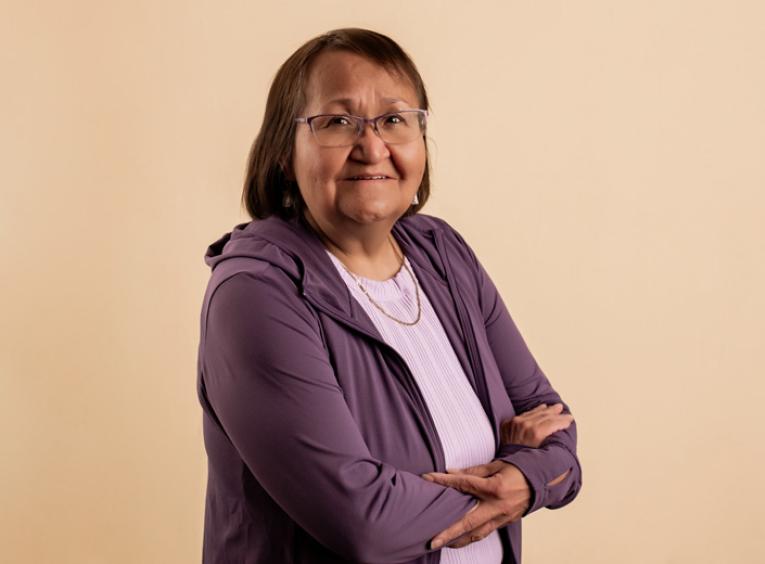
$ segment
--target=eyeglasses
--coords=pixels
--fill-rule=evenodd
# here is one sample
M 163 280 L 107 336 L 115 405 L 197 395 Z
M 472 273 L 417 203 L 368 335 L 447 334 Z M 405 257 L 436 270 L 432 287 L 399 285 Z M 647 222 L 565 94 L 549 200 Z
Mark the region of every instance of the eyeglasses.
M 354 145 L 363 133 L 367 123 L 371 123 L 377 135 L 387 144 L 396 144 L 409 142 L 414 140 L 425 133 L 428 111 L 421 109 L 410 109 L 387 113 L 371 118 L 367 118 L 345 114 L 323 114 L 306 117 L 295 118 L 296 122 L 308 124 L 317 143 L 324 147 L 338 147 Z

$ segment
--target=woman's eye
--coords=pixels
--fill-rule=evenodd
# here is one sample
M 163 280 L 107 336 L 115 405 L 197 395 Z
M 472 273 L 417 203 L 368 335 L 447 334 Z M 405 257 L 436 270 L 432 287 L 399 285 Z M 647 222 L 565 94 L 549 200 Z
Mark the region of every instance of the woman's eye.
M 332 125 L 345 126 L 350 124 L 350 122 L 346 116 L 335 116 L 329 120 L 329 125 Z
M 386 117 L 385 123 L 386 121 L 386 125 L 390 124 L 395 125 L 401 123 L 403 123 L 403 120 L 400 115 L 396 114 L 391 114 Z

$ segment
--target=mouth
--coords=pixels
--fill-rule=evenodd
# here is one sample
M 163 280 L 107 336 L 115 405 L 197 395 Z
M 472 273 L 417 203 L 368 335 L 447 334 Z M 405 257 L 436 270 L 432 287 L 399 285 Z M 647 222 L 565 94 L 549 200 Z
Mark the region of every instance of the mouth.
M 357 176 L 349 177 L 342 180 L 353 182 L 363 182 L 361 183 L 370 182 L 380 182 L 388 180 L 393 180 L 395 179 L 386 175 L 363 175 L 361 176 Z

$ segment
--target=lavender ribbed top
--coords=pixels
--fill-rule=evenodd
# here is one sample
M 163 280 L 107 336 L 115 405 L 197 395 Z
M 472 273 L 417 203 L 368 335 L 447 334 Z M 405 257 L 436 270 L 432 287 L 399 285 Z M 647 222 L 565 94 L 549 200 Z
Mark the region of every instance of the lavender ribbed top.
M 447 468 L 460 468 L 490 462 L 495 454 L 493 433 L 489 420 L 469 382 L 434 310 L 425 294 L 409 273 L 415 274 L 408 259 L 404 258 L 409 270 L 402 267 L 391 279 L 380 281 L 356 275 L 372 298 L 387 312 L 395 318 L 408 322 L 414 321 L 417 314 L 416 290 L 419 290 L 422 312 L 420 322 L 411 326 L 401 325 L 384 314 L 370 301 L 336 256 L 325 249 L 352 294 L 369 316 L 385 341 L 397 351 L 407 363 L 421 391 L 435 424 L 438 435 L 443 446 Z M 497 530 L 485 538 L 459 549 L 443 548 L 441 554 L 441 564 L 501 564 L 503 551 Z

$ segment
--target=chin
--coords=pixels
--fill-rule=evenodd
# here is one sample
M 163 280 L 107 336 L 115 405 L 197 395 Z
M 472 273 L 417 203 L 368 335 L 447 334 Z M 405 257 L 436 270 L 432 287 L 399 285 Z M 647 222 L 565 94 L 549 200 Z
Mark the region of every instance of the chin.
M 400 206 L 396 206 L 391 202 L 367 202 L 360 205 L 353 205 L 345 214 L 359 223 L 373 223 L 381 221 L 391 220 L 394 222 L 406 211 L 400 209 Z

